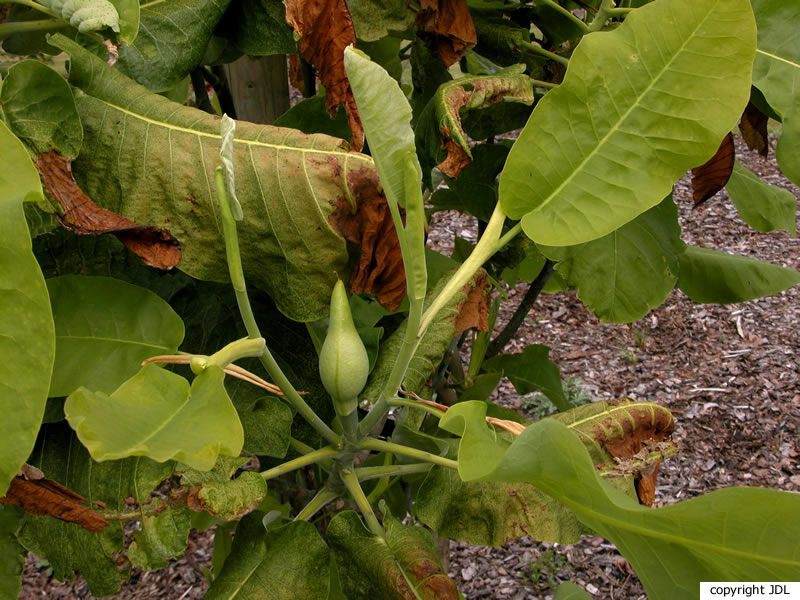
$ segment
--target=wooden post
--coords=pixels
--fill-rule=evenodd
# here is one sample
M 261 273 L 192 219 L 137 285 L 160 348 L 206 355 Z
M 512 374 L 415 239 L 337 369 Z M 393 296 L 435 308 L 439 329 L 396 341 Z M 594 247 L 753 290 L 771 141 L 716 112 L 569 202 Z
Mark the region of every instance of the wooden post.
M 287 60 L 284 54 L 253 58 L 243 56 L 225 67 L 226 73 L 233 98 L 237 119 L 269 125 L 289 108 L 289 94 Z

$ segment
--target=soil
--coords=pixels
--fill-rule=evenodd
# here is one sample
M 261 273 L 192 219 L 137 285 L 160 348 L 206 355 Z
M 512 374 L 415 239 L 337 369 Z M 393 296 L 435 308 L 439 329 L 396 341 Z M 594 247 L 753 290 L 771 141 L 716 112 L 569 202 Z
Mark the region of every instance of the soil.
M 580 378 L 583 388 L 599 401 L 625 397 L 654 401 L 671 409 L 679 425 L 673 437 L 681 444 L 681 452 L 661 466 L 656 505 L 666 505 L 726 486 L 750 484 L 800 493 L 800 285 L 776 296 L 733 305 L 697 305 L 675 290 L 663 305 L 634 325 L 603 324 L 584 308 L 573 292 L 541 296 L 505 352 L 519 352 L 530 343 L 547 343 L 563 377 Z M 645 600 L 646 594 L 627 561 L 602 537 L 586 537 L 578 544 L 567 546 L 538 543 L 525 537 L 498 548 L 469 546 L 452 540 L 450 573 L 467 599 L 551 599 L 559 582 L 570 580 L 582 586 L 595 597 L 616 600 Z M 740 221 L 724 190 L 698 210 L 693 209 L 688 178 L 683 178 L 675 187 L 684 241 L 800 269 L 800 241 L 785 232 L 757 233 Z M 175 600 L 202 597 L 206 589 L 204 571 L 210 564 L 212 534 L 193 534 L 185 557 L 166 568 L 147 574 L 135 570 L 115 599 L 154 598 Z M 30 555 L 25 567 L 23 598 L 92 598 L 82 577 L 71 583 L 56 582 L 47 575 L 47 566 Z M 476 221 L 453 213 L 437 213 L 431 224 L 430 244 L 440 250 L 452 249 L 454 235 L 475 241 Z M 746 150 L 737 139 L 738 159 L 769 183 L 788 189 L 800 199 L 800 189 L 788 182 L 776 168 L 773 139 L 768 160 Z M 505 380 L 499 390 L 500 402 L 520 410 L 522 401 Z M 513 302 L 503 307 L 497 325 L 498 332 L 515 308 Z M 512 299 L 523 297 L 525 285 L 509 291 Z

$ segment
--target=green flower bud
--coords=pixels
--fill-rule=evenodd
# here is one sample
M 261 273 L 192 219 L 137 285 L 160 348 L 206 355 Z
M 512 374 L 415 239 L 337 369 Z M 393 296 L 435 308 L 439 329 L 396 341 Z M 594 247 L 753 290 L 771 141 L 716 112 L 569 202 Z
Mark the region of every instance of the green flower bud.
M 329 324 L 327 334 L 319 355 L 319 371 L 323 384 L 333 400 L 336 413 L 341 416 L 346 416 L 356 409 L 358 401 L 358 394 L 364 389 L 369 371 L 369 360 L 366 350 L 353 322 L 348 299 L 343 282 L 339 280 L 334 287 L 331 298 Z

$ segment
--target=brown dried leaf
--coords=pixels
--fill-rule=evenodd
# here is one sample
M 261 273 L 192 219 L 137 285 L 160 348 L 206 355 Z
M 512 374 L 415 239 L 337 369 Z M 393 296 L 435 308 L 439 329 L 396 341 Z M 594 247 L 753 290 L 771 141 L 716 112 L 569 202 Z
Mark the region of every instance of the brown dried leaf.
M 44 187 L 50 196 L 58 202 L 64 212 L 58 218 L 62 226 L 79 235 L 99 235 L 107 233 L 113 234 L 130 250 L 136 254 L 148 265 L 162 269 L 172 269 L 181 259 L 180 243 L 168 231 L 150 226 L 143 226 L 108 210 L 98 207 L 77 185 L 72 175 L 68 160 L 53 150 L 39 155 L 35 163 Z
M 475 328 L 481 331 L 488 331 L 489 296 L 492 288 L 488 275 L 484 270 L 480 270 L 464 288 L 466 298 L 458 307 L 458 314 L 455 320 L 455 336 L 459 335 L 468 329 Z
M 351 287 L 354 293 L 371 293 L 387 310 L 397 310 L 406 294 L 406 281 L 400 245 L 391 215 L 376 172 L 367 168 L 348 172 L 348 186 L 354 198 L 357 207 L 354 213 L 348 199 L 342 198 L 329 218 L 332 225 L 347 241 L 360 246 L 360 256 L 351 276 Z
M 732 133 L 728 133 L 722 142 L 714 156 L 701 166 L 692 169 L 692 182 L 694 205 L 695 209 L 714 195 L 726 185 L 733 170 L 735 159 L 735 147 Z
M 47 515 L 63 521 L 74 523 L 93 533 L 99 533 L 109 524 L 102 515 L 88 506 L 86 499 L 54 481 L 44 478 L 28 479 L 23 476 L 17 476 L 12 480 L 5 497 L 0 498 L 0 503 L 17 505 L 29 513 L 36 515 Z
M 353 150 L 359 151 L 363 148 L 364 132 L 344 66 L 344 51 L 346 47 L 356 43 L 356 37 L 350 14 L 344 0 L 288 0 L 286 7 L 286 19 L 301 37 L 298 43 L 303 57 L 317 69 L 320 79 L 326 90 L 326 107 L 331 117 L 335 117 L 339 105 L 344 104 L 352 133 L 351 146 Z
M 440 59 L 449 67 L 458 60 L 477 43 L 477 36 L 473 21 L 469 12 L 466 0 L 421 0 L 420 7 L 416 20 L 416 25 L 422 30 L 435 35 Z
M 763 113 L 752 103 L 748 103 L 742 115 L 739 126 L 744 141 L 751 150 L 756 150 L 762 157 L 767 157 L 769 152 L 768 129 L 767 130 L 768 117 Z
M 634 481 L 635 487 L 640 504 L 652 507 L 655 501 L 655 493 L 658 471 L 661 463 L 657 462 L 648 472 L 643 471 L 636 474 Z

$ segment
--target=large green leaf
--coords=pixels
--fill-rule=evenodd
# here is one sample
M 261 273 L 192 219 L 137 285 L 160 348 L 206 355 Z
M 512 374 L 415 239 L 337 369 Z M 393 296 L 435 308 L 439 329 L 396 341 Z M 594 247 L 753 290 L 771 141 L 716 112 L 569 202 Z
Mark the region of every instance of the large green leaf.
M 776 294 L 800 282 L 800 272 L 750 258 L 698 247 L 688 246 L 680 258 L 680 275 L 677 286 L 695 302 L 706 303 L 735 303 Z
M 296 521 L 267 532 L 262 524 L 263 513 L 255 513 L 242 520 L 237 528 L 231 552 L 206 595 L 206 600 L 292 600 L 303 598 L 325 600 L 329 593 L 330 580 L 328 548 L 313 525 L 304 521 Z
M 39 153 L 54 149 L 65 156 L 74 157 L 78 154 L 82 141 L 83 132 L 71 89 L 61 75 L 46 65 L 37 61 L 27 60 L 16 64 L 10 68 L 0 90 L 0 99 L 7 124 L 20 138 L 24 139 Z
M 793 193 L 788 190 L 769 185 L 737 161 L 730 178 L 726 185 L 726 189 L 741 218 L 754 229 L 761 232 L 767 232 L 779 229 L 784 229 L 796 236 L 796 223 L 797 201 Z
M 541 100 L 513 148 L 500 179 L 500 201 L 505 212 L 513 219 L 522 219 L 523 230 L 537 243 L 560 246 L 582 243 L 610 233 L 664 199 L 673 184 L 686 170 L 704 162 L 716 152 L 721 138 L 734 126 L 749 98 L 751 68 L 755 47 L 755 26 L 749 0 L 657 0 L 629 14 L 624 23 L 613 31 L 586 35 L 573 53 L 564 81 Z
M 336 559 L 343 590 L 348 598 L 379 598 L 387 600 L 404 600 L 414 598 L 420 600 L 458 600 L 458 594 L 455 585 L 441 569 L 433 541 L 429 533 L 423 528 L 403 525 L 388 513 L 384 519 L 385 539 L 378 538 L 366 530 L 358 514 L 351 511 L 337 513 L 328 526 L 327 537 Z
M 19 528 L 22 511 L 18 507 L 10 505 L 0 505 L 0 597 L 7 598 L 17 598 L 21 590 L 21 578 L 26 552 L 17 540 L 17 532 Z
M 769 104 L 783 120 L 784 127 L 776 151 L 778 162 L 783 172 L 795 183 L 800 184 L 800 157 L 797 152 L 800 147 L 800 28 L 800 3 L 777 0 L 752 0 L 752 6 L 758 26 L 758 45 L 753 73 L 753 83 L 763 94 Z
M 65 276 L 47 280 L 56 330 L 56 355 L 49 396 L 67 396 L 81 386 L 109 394 L 139 370 L 142 361 L 150 356 L 175 353 L 184 337 L 183 322 L 167 303 L 151 291 L 116 279 L 101 277 Z
M 3 157 L 3 167 L 0 171 L 0 409 L 4 415 L 0 424 L 0 494 L 4 495 L 11 480 L 25 461 L 33 447 L 45 407 L 55 348 L 54 326 L 45 282 L 33 253 L 23 207 L 25 201 L 41 201 L 43 197 L 39 177 L 22 143 L 0 122 L 0 152 Z
M 142 457 L 100 463 L 94 462 L 66 423 L 43 426 L 29 463 L 43 471 L 45 475 L 90 500 L 103 502 L 107 509 L 128 512 L 132 509 L 125 501 L 132 497 L 140 510 L 146 510 L 152 490 L 172 473 L 173 463 L 158 463 Z M 97 596 L 112 594 L 119 590 L 121 575 L 116 566 L 115 557 L 123 548 L 123 530 L 121 521 L 110 521 L 110 525 L 99 534 L 91 533 L 74 523 L 66 523 L 47 516 L 26 515 L 19 539 L 27 549 L 50 562 L 56 578 L 63 580 L 74 577 L 76 572 L 84 576 L 93 594 Z M 143 514 L 142 531 L 138 535 L 150 536 L 149 530 L 151 523 Z
M 70 81 L 85 91 L 76 98 L 85 133 L 84 147 L 72 167 L 81 186 L 96 202 L 139 223 L 166 227 L 181 243 L 182 257 L 180 268 L 194 277 L 226 282 L 228 275 L 213 178 L 220 146 L 219 125 L 217 118 L 189 107 L 181 107 L 143 89 L 67 39 L 57 35 L 51 40 L 72 54 Z M 359 201 L 348 185 L 348 178 L 375 176 L 369 156 L 347 151 L 345 142 L 321 135 L 307 136 L 293 130 L 238 122 L 233 153 L 237 192 L 246 217 L 239 225 L 239 239 L 245 273 L 251 283 L 271 294 L 280 310 L 295 320 L 315 320 L 325 315 L 336 273 L 347 273 L 348 254 L 345 241 L 328 222 L 338 202 Z
M 157 92 L 167 91 L 185 77 L 197 66 L 203 56 L 214 29 L 228 6 L 230 0 L 148 0 L 140 4 L 140 29 L 134 43 L 120 47 L 117 68 L 151 90 Z
M 641 318 L 664 301 L 678 279 L 679 257 L 683 249 L 677 217 L 677 207 L 670 196 L 659 204 L 613 232 L 601 238 L 575 246 L 561 247 L 538 247 L 549 258 L 557 262 L 555 269 L 566 281 L 570 287 L 577 287 L 579 299 L 602 320 L 610 322 L 632 322 Z
M 95 460 L 102 461 L 132 456 L 146 456 L 160 462 L 175 459 L 199 470 L 211 470 L 219 455 L 239 456 L 243 443 L 243 432 L 239 419 L 223 385 L 224 373 L 220 367 L 210 366 L 194 379 L 191 385 L 183 378 L 153 364 L 145 366 L 110 395 L 79 388 L 68 397 L 64 409 L 67 419 Z
M 524 395 L 539 391 L 545 394 L 556 407 L 562 411 L 568 410 L 570 406 L 565 397 L 563 390 L 558 366 L 549 359 L 550 348 L 544 345 L 533 344 L 525 347 L 522 353 L 499 355 L 484 362 L 484 368 L 488 370 L 502 370 L 504 375 L 510 380 L 519 394 Z
M 728 488 L 659 509 L 647 508 L 610 486 L 599 477 L 585 448 L 565 426 L 550 419 L 546 419 L 527 428 L 511 446 L 488 478 L 501 481 L 531 483 L 574 511 L 584 523 L 616 545 L 633 566 L 652 600 L 671 600 L 675 598 L 699 598 L 699 581 L 791 581 L 800 570 L 800 495 L 760 488 Z

